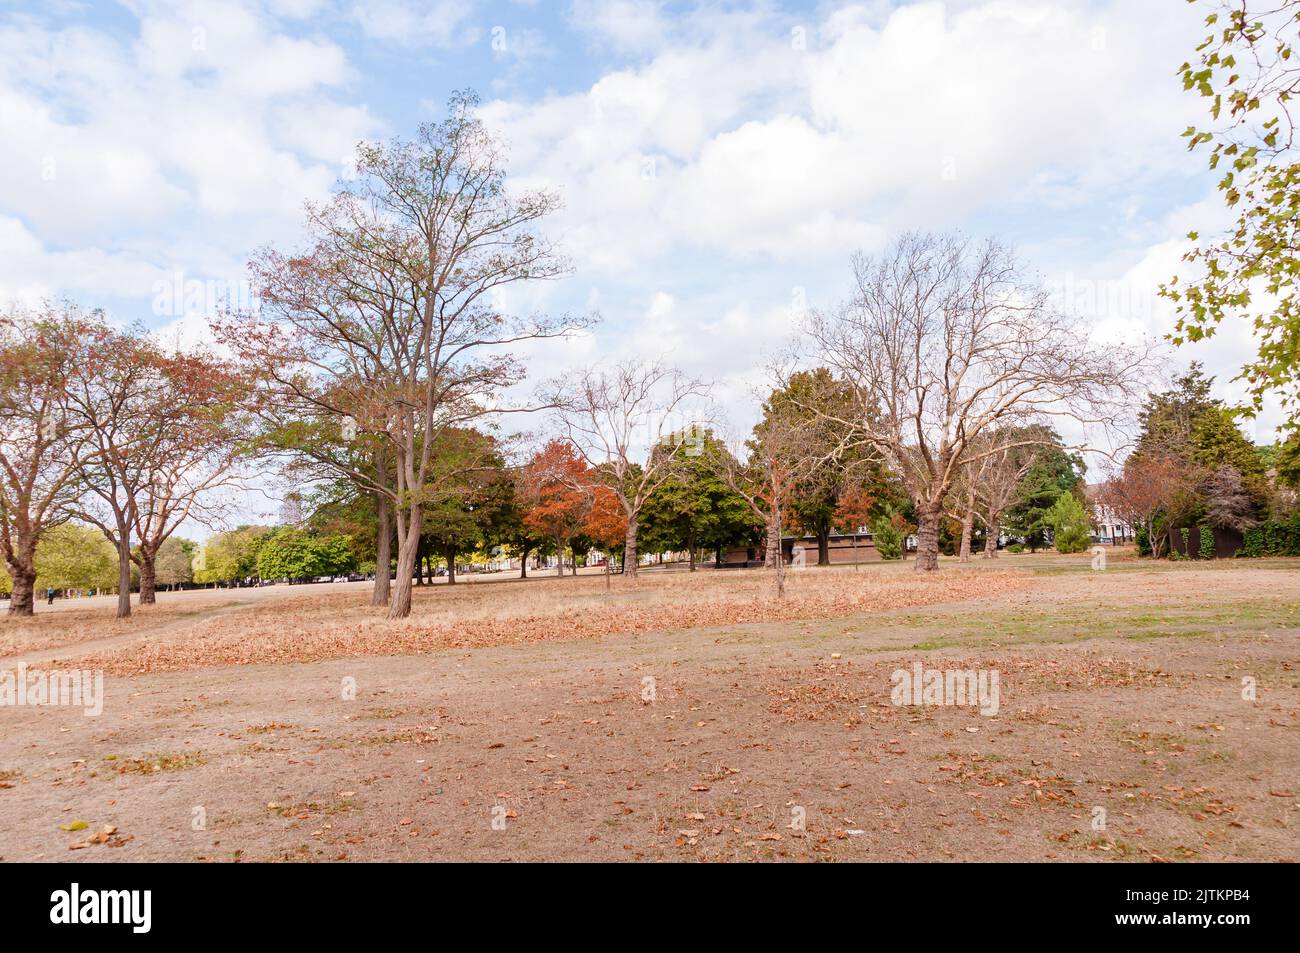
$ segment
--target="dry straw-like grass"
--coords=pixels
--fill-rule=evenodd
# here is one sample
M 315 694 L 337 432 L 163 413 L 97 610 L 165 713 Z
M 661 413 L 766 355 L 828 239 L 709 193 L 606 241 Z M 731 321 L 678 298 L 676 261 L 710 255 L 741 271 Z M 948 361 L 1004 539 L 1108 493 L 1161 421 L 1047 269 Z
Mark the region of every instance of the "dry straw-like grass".
M 410 618 L 391 623 L 356 590 L 268 600 L 254 609 L 206 619 L 174 637 L 83 657 L 67 664 L 104 669 L 113 675 L 186 670 L 207 666 L 316 661 L 346 657 L 427 653 L 444 649 L 593 638 L 611 634 L 685 629 L 842 616 L 989 596 L 1028 585 L 1028 576 L 1010 571 L 952 572 L 919 578 L 909 571 L 818 570 L 791 574 L 786 599 L 776 599 L 770 576 L 760 571 L 677 573 L 646 573 L 636 580 L 616 579 L 607 592 L 603 578 L 591 576 L 437 586 L 417 591 Z

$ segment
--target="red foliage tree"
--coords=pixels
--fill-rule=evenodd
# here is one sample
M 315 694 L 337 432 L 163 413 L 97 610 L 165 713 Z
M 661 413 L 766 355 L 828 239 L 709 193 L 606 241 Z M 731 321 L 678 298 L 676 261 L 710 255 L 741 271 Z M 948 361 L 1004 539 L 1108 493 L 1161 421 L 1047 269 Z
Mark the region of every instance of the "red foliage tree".
M 522 482 L 522 494 L 530 506 L 523 519 L 527 526 L 555 542 L 558 562 L 558 573 L 563 576 L 563 552 L 572 538 L 583 531 L 593 511 L 596 495 L 590 470 L 568 441 L 552 440 L 530 460 L 524 470 Z
M 34 614 L 35 550 L 45 532 L 67 518 L 68 509 L 78 493 L 78 468 L 84 449 L 84 434 L 68 422 L 61 403 L 72 370 L 74 345 L 91 333 L 95 325 L 73 309 L 47 306 L 31 311 L 15 309 L 0 313 L 0 550 L 13 584 L 8 614 L 26 616 Z
M 621 542 L 625 542 L 628 522 L 626 511 L 616 493 L 605 486 L 595 486 L 593 492 L 590 510 L 582 528 L 582 534 L 605 551 L 605 572 L 607 588 L 610 583 L 610 561 L 612 554 Z

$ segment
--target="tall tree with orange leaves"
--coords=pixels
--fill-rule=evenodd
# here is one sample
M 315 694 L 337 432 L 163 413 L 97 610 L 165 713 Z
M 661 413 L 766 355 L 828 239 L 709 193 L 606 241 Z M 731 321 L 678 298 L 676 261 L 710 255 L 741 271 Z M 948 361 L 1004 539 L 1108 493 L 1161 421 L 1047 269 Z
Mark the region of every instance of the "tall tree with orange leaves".
M 559 576 L 564 574 L 564 553 L 573 538 L 582 532 L 593 511 L 595 500 L 595 489 L 589 468 L 570 443 L 562 440 L 551 440 L 527 463 L 522 476 L 522 494 L 531 506 L 524 517 L 525 524 L 553 541 L 556 547 Z

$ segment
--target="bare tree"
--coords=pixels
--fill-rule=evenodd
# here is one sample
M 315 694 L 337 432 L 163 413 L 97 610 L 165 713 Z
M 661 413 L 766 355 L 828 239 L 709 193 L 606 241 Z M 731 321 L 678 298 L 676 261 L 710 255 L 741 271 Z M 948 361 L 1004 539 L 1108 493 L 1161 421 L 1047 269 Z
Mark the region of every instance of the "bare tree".
M 523 368 L 507 349 L 522 341 L 565 335 L 581 322 L 504 316 L 496 307 L 496 293 L 517 282 L 559 277 L 569 266 L 533 227 L 558 206 L 558 197 L 546 190 L 514 195 L 506 189 L 501 150 L 475 115 L 478 102 L 472 94 L 457 94 L 445 122 L 422 125 L 413 141 L 358 147 L 357 178 L 344 184 L 329 207 L 309 210 L 309 229 L 316 243 L 308 254 L 290 259 L 267 252 L 256 268 L 274 321 L 245 320 L 230 328 L 230 337 L 260 357 L 269 370 L 268 398 L 347 441 L 349 431 L 365 435 L 377 454 L 341 454 L 327 462 L 388 505 L 397 530 L 397 572 L 387 617 L 402 618 L 410 613 L 412 581 L 433 468 L 432 455 L 441 435 L 502 411 L 499 393 L 523 377 Z
M 1046 292 L 1028 281 L 1011 252 L 993 240 L 976 245 L 960 237 L 906 234 L 879 257 L 857 256 L 854 261 L 856 291 L 834 314 L 814 313 L 807 327 L 819 361 L 828 365 L 852 385 L 857 399 L 841 416 L 857 428 L 856 439 L 881 453 L 901 475 L 918 515 L 917 570 L 937 569 L 939 528 L 948 495 L 961 468 L 1026 442 L 1022 437 L 992 437 L 980 445 L 980 436 L 1015 433 L 1008 426 L 1067 416 L 1088 426 L 1114 420 L 1118 400 L 1130 389 L 1146 356 L 1117 347 L 1095 348 L 1082 331 L 1049 309 Z
M 543 401 L 554 408 L 558 432 L 574 447 L 593 471 L 594 480 L 614 493 L 626 514 L 624 575 L 636 577 L 638 517 L 647 500 L 673 473 L 678 450 L 696 440 L 702 444 L 706 430 L 702 414 L 687 420 L 692 403 L 708 396 L 706 386 L 659 361 L 623 361 L 605 369 L 594 367 L 561 377 L 543 388 Z
M 992 441 L 998 448 L 993 454 L 983 455 L 976 466 L 977 474 L 974 484 L 974 508 L 985 528 L 986 538 L 983 556 L 987 558 L 998 558 L 998 544 L 1004 515 L 1018 500 L 1021 482 L 1039 460 L 1042 448 L 1057 441 L 1055 435 L 1048 428 L 1029 428 L 1031 433 L 1018 435 L 1022 438 L 1029 436 L 1030 441 L 1017 440 L 1015 434 L 1000 434 Z
M 37 309 L 13 309 L 0 313 L 0 549 L 13 582 L 8 615 L 29 616 L 34 612 L 35 550 L 46 530 L 64 521 L 80 489 L 77 481 L 83 445 L 83 432 L 70 425 L 63 412 L 63 398 L 76 344 L 94 328 L 75 308 L 45 305 Z

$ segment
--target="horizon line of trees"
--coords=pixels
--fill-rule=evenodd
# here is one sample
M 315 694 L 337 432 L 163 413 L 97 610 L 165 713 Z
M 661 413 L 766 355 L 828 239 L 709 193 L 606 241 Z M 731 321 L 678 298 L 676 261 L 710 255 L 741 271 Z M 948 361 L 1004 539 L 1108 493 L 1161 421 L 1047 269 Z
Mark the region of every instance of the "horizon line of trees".
M 396 570 L 376 573 L 372 602 L 394 620 L 410 613 L 412 586 L 436 557 L 454 574 L 458 555 L 489 546 L 578 558 L 582 549 L 622 550 L 622 572 L 634 579 L 643 549 L 717 550 L 740 541 L 763 547 L 779 593 L 785 592 L 781 539 L 794 530 L 817 538 L 820 563 L 833 530 L 869 526 L 890 556 L 914 536 L 916 570 L 935 571 L 940 552 L 996 557 L 999 539 L 1011 534 L 1029 545 L 1086 546 L 1089 536 L 1079 448 L 1061 444 L 1059 425 L 1113 429 L 1145 396 L 1156 362 L 1150 346 L 1103 345 L 1051 306 L 1047 293 L 1006 245 L 951 235 L 906 233 L 877 254 L 854 256 L 850 297 L 803 320 L 789 364 L 774 367 L 758 425 L 734 447 L 719 437 L 707 386 L 659 360 L 629 360 L 572 371 L 516 399 L 527 369 L 516 351 L 587 328 L 597 317 L 506 314 L 504 291 L 565 276 L 572 267 L 540 228 L 560 200 L 553 192 L 507 190 L 502 150 L 477 117 L 473 93 L 457 93 L 443 121 L 421 125 L 412 139 L 359 145 L 355 171 L 324 204 L 307 206 L 303 244 L 291 250 L 258 248 L 250 263 L 261 311 L 223 313 L 212 326 L 223 353 L 165 348 L 142 328 L 115 329 L 99 314 L 68 305 L 0 313 L 0 550 L 12 581 L 11 614 L 31 614 L 41 540 L 70 521 L 97 528 L 115 553 L 119 616 L 129 615 L 134 574 L 143 604 L 153 602 L 161 549 L 184 522 L 223 523 L 226 495 L 253 468 L 276 467 L 308 510 L 259 546 L 253 573 L 308 579 L 316 568 L 367 563 Z M 1227 409 L 1208 413 L 1208 384 L 1170 409 L 1159 394 L 1143 415 L 1140 447 L 1106 489 L 1107 503 L 1143 526 L 1158 556 L 1157 523 L 1195 518 L 1242 527 L 1265 508 L 1263 477 Z M 549 437 L 531 454 L 498 431 L 506 414 L 546 413 Z M 1143 499 L 1131 486 L 1185 487 L 1187 498 Z M 228 555 L 204 547 L 202 572 L 215 572 Z

